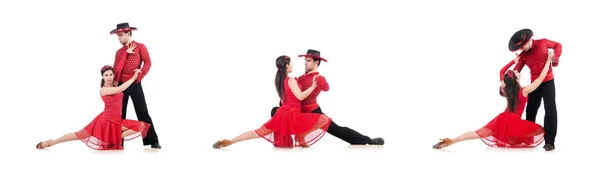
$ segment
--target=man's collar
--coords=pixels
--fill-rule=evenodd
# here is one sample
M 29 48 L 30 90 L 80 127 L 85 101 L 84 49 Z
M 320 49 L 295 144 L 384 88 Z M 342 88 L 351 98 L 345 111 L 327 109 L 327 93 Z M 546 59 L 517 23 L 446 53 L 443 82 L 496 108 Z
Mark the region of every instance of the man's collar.
M 531 39 L 531 43 L 532 41 L 531 46 L 528 50 L 525 51 L 524 49 L 521 53 L 528 52 L 534 49 L 535 46 L 538 41 L 533 39 Z
M 134 43 L 138 43 L 134 40 L 133 39 L 130 43 L 130 44 Z M 125 44 L 122 45 L 125 47 L 127 47 L 127 45 Z
M 307 71 L 306 70 L 304 74 L 307 75 L 315 74 L 319 74 L 319 72 L 317 71 L 311 72 Z

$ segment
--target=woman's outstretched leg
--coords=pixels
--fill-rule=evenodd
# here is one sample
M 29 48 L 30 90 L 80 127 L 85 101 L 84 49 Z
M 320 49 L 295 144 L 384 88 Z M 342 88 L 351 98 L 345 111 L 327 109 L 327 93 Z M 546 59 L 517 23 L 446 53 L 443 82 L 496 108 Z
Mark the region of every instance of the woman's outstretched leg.
M 474 131 L 470 131 L 465 133 L 453 139 L 446 138 L 439 142 L 432 147 L 435 149 L 440 149 L 446 147 L 447 147 L 456 143 L 467 140 L 477 139 L 482 138 Z
M 138 133 L 139 132 L 129 129 L 127 129 L 122 132 L 122 137 L 124 138 L 131 135 Z
M 70 141 L 77 140 L 78 138 L 75 133 L 68 133 L 59 138 L 55 140 L 49 139 L 51 140 L 43 141 L 41 142 L 36 145 L 36 148 L 41 149 L 47 148 L 48 147 L 53 146 L 57 144 Z
M 226 140 L 217 141 L 217 142 L 213 144 L 213 148 L 217 148 L 226 147 L 235 143 L 243 141 L 252 139 L 259 138 L 259 135 L 254 131 L 248 131 L 230 140 L 224 139 Z

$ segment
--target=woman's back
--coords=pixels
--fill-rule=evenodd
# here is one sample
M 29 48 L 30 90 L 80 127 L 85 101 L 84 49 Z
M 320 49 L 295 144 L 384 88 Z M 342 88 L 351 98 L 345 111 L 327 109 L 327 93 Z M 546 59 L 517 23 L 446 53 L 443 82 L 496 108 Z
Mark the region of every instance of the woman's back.
M 291 108 L 298 108 L 298 110 L 301 106 L 301 100 L 298 99 L 294 94 L 291 89 L 289 85 L 289 82 L 290 78 L 288 77 L 287 76 L 283 82 L 284 84 L 284 95 L 282 107 Z M 300 89 L 299 85 L 298 86 Z
M 518 101 L 517 106 L 515 110 L 515 113 L 519 115 L 522 115 L 525 109 L 528 99 L 528 97 L 523 95 L 523 88 L 522 86 L 519 90 L 518 95 Z M 510 112 L 509 107 L 508 109 L 508 105 L 505 110 L 505 112 Z

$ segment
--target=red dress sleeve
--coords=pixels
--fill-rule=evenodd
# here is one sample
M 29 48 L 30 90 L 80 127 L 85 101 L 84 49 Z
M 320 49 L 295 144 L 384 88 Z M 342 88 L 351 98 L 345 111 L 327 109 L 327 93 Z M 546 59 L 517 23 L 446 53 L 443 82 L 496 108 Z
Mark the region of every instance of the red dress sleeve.
M 503 79 L 503 78 L 505 74 L 511 66 L 515 64 L 514 60 L 512 60 L 500 70 L 500 80 L 502 83 Z M 501 85 L 499 88 L 499 94 L 504 97 L 505 95 L 504 96 L 504 91 Z
M 500 81 L 502 81 L 505 74 L 511 66 L 515 64 L 514 60 L 512 60 L 500 70 Z

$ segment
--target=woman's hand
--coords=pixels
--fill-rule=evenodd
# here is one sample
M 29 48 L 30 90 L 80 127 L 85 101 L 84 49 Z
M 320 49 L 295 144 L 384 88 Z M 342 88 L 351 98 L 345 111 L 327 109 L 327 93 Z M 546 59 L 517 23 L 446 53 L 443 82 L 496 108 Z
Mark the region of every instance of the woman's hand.
M 134 72 L 133 78 L 136 78 L 136 80 L 139 74 L 140 72 L 141 74 L 141 70 L 139 69 L 135 69 Z
M 319 75 L 320 77 L 320 74 L 316 75 L 313 77 L 313 82 L 311 87 L 316 88 L 318 85 L 317 80 L 316 80 Z
M 548 55 L 547 61 L 551 62 L 555 62 L 554 52 L 552 51 L 548 51 L 547 55 Z

